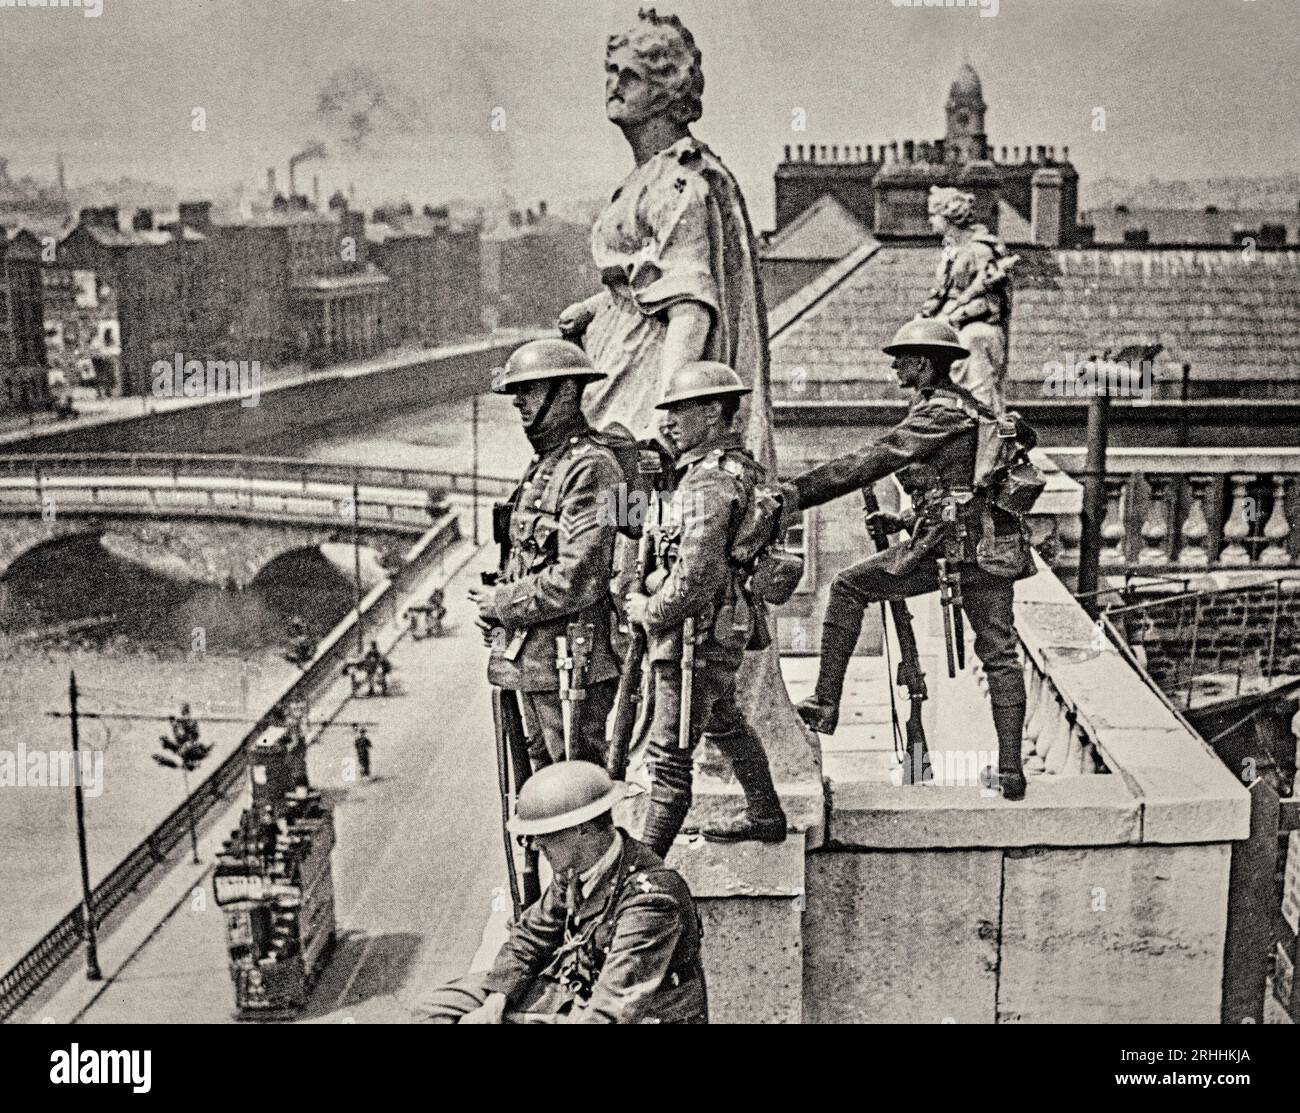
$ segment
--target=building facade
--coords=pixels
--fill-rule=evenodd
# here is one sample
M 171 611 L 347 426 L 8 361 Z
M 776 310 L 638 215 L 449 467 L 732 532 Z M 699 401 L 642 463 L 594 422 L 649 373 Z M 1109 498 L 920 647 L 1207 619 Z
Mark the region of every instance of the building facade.
M 0 412 L 15 411 L 27 413 L 47 407 L 50 401 L 43 319 L 43 297 L 40 269 L 40 243 L 33 235 L 21 230 L 8 231 L 0 226 Z

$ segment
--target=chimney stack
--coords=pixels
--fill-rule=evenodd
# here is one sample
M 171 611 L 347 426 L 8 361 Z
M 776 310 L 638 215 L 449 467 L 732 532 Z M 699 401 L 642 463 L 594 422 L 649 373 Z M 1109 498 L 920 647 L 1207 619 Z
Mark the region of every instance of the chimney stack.
M 269 195 L 274 197 L 276 193 L 276 171 L 274 167 L 267 168 L 267 190 Z
M 788 163 L 791 161 L 791 146 L 787 144 L 784 147 L 784 161 Z
M 1043 145 L 1038 145 L 1036 152 L 1036 162 L 1039 164 L 1046 164 L 1046 147 Z
M 874 150 L 873 145 L 867 145 L 866 150 L 866 161 L 870 163 L 874 162 Z
M 179 223 L 206 235 L 211 229 L 211 215 L 212 201 L 196 201 L 194 202 L 182 202 L 179 206 Z
M 320 204 L 320 182 L 319 175 L 313 175 L 312 182 L 312 197 L 313 207 L 319 210 Z
M 1033 243 L 1046 246 L 1059 246 L 1061 239 L 1063 176 L 1059 170 L 1045 167 L 1036 171 L 1031 180 L 1031 238 Z

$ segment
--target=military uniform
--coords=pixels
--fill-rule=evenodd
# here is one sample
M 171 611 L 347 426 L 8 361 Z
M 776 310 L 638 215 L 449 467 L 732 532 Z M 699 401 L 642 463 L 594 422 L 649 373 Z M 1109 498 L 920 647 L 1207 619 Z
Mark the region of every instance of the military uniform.
M 910 543 L 889 548 L 839 573 L 832 582 L 822 637 L 822 658 L 815 703 L 838 709 L 845 669 L 857 643 L 865 608 L 873 602 L 906 598 L 938 590 L 938 559 L 945 556 L 949 532 L 958 523 L 944 522 L 945 512 L 955 515 L 966 533 L 959 562 L 964 610 L 975 632 L 975 650 L 984 666 L 1001 749 L 1015 753 L 1017 770 L 1025 708 L 1025 688 L 1013 616 L 1014 580 L 1033 574 L 1032 556 L 1021 522 L 971 491 L 978 439 L 978 412 L 971 396 L 959 388 L 920 389 L 904 420 L 875 442 L 805 473 L 792 482 L 799 509 L 813 507 L 860 489 L 894 472 L 912 499 L 915 516 Z
M 421 1009 L 429 1021 L 448 1023 L 481 1006 L 491 992 L 505 995 L 511 1013 L 556 1015 L 568 1023 L 707 1023 L 707 998 L 700 952 L 701 934 L 698 915 L 684 879 L 643 844 L 619 830 L 612 862 L 586 885 L 569 888 L 554 880 L 540 899 L 522 913 L 488 973 L 467 976 L 437 991 Z
M 580 417 L 533 443 L 537 451 L 510 503 L 509 550 L 491 601 L 499 629 L 493 641 L 487 676 L 492 684 L 519 692 L 527 725 L 530 757 L 536 768 L 565 756 L 555 638 L 565 636 L 569 623 L 589 623 L 594 631 L 592 651 L 583 680 L 587 698 L 578 703 L 574 756 L 603 764 L 606 749 L 605 724 L 613 704 L 620 667 L 610 643 L 610 584 L 616 528 L 606 510 L 624 477 L 615 456 Z
M 935 277 L 935 284 L 920 311 L 922 316 L 940 318 L 957 330 L 961 342 L 970 352 L 969 357 L 954 364 L 951 369 L 952 380 L 1000 416 L 1006 410 L 1003 386 L 1007 368 L 1011 297 L 1010 283 L 1006 278 L 988 282 L 982 291 L 967 299 L 963 295 L 1008 253 L 1002 242 L 983 225 L 978 224 L 957 232 L 946 239 Z
M 654 711 L 648 734 L 647 764 L 651 775 L 651 800 L 643 839 L 659 853 L 666 854 L 692 803 L 693 751 L 705 732 L 729 759 L 754 817 L 770 821 L 783 837 L 785 822 L 762 744 L 736 704 L 736 675 L 747 648 L 765 648 L 770 642 L 763 603 L 752 599 L 746 587 L 747 573 L 734 561 L 752 519 L 755 487 L 764 474 L 737 434 L 728 433 L 686 451 L 676 462 L 677 485 L 661 522 L 650 525 L 661 580 L 648 598 L 645 623 L 654 692 Z M 696 653 L 688 748 L 679 747 L 683 622 L 694 618 Z

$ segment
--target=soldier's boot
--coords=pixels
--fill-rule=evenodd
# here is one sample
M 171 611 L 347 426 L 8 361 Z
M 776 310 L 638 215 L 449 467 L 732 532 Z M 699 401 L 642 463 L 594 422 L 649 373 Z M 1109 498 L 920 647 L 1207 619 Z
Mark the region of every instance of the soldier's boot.
M 1005 706 L 992 705 L 992 713 L 999 744 L 999 765 L 997 779 L 1004 799 L 1014 801 L 1024 800 L 1026 789 L 1026 779 L 1023 771 L 1022 742 L 1026 710 L 1024 702 Z
M 807 726 L 817 733 L 829 735 L 834 733 L 838 725 L 839 709 L 846 672 L 860 632 L 860 625 L 855 628 L 840 625 L 828 620 L 823 626 L 818 677 L 814 695 L 796 704 L 796 711 Z
M 652 797 L 648 806 L 644 828 L 639 840 L 651 849 L 661 858 L 666 858 L 675 838 L 681 829 L 689 809 L 689 803 L 683 804 L 677 801 L 665 802 Z
M 745 794 L 745 810 L 741 815 L 703 827 L 700 833 L 707 839 L 720 842 L 748 841 L 783 842 L 787 834 L 787 819 L 774 786 L 768 759 L 757 736 L 750 729 L 708 735 L 728 759 Z

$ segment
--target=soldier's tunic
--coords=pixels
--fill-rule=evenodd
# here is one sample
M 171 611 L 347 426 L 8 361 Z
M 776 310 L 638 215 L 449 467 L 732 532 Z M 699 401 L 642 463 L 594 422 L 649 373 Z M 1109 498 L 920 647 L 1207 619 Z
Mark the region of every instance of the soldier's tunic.
M 761 744 L 736 702 L 736 673 L 748 648 L 764 648 L 770 642 L 763 604 L 750 598 L 743 573 L 730 559 L 733 545 L 745 522 L 762 471 L 737 434 L 729 433 L 684 453 L 676 462 L 677 486 L 660 524 L 651 526 L 658 566 L 667 573 L 649 597 L 645 622 L 654 691 L 654 712 L 648 735 L 647 763 L 651 774 L 651 799 L 686 809 L 692 801 L 692 755 L 701 735 L 707 732 L 740 771 L 750 763 L 768 763 Z M 696 654 L 688 750 L 679 746 L 683 622 L 689 617 L 696 621 Z
M 509 526 L 510 552 L 492 599 L 500 636 L 494 637 L 487 675 L 491 684 L 520 692 L 535 768 L 565 756 L 555 638 L 566 635 L 568 623 L 590 623 L 594 634 L 592 652 L 583 681 L 587 697 L 577 705 L 579 729 L 573 757 L 605 764 L 605 724 L 614 701 L 620 667 L 610 643 L 610 585 L 616 524 L 609 511 L 623 477 L 616 459 L 580 418 L 534 443 L 537 452 L 513 498 Z
M 921 315 L 946 320 L 958 332 L 961 342 L 971 353 L 969 357 L 954 364 L 951 370 L 952 380 L 1001 416 L 1005 411 L 1004 383 L 1008 358 L 1008 339 L 1011 309 L 1011 291 L 1008 280 L 992 281 L 980 295 L 963 301 L 962 296 L 987 270 L 1007 253 L 999 238 L 982 225 L 949 234 L 945 241 L 935 278 L 935 285 L 920 311 Z
M 509 1014 L 550 1014 L 570 1023 L 707 1023 L 707 1004 L 698 916 L 686 882 L 648 848 L 619 829 L 610 863 L 575 891 L 554 880 L 540 899 L 523 912 L 488 973 L 465 977 L 436 992 L 422 1007 L 427 1020 L 450 1023 L 482 1004 L 493 991 L 507 996 Z
M 929 593 L 938 589 L 938 559 L 944 556 L 949 525 L 944 522 L 945 508 L 955 509 L 967 533 L 960 563 L 964 610 L 975 630 L 975 650 L 984 665 L 992 704 L 998 708 L 1025 704 L 1025 690 L 1012 613 L 1014 580 L 1033 574 L 1032 557 L 1019 521 L 974 495 L 962 506 L 948 501 L 950 495 L 971 492 L 977 445 L 978 416 L 968 395 L 958 389 L 919 390 L 905 419 L 874 442 L 807 472 L 793 481 L 800 509 L 814 507 L 858 490 L 894 472 L 912 499 L 916 517 L 908 544 L 894 546 L 840 572 L 832 582 L 822 641 L 834 640 L 846 654 L 851 653 L 860 631 L 864 608 L 872 603 Z

